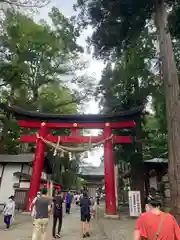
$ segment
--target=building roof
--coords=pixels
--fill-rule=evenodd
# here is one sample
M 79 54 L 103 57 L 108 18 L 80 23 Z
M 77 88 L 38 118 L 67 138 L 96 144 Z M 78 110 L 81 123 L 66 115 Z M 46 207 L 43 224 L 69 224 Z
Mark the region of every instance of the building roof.
M 84 176 L 104 176 L 104 162 L 101 162 L 100 166 L 99 167 L 91 166 L 93 165 L 87 166 L 89 165 L 83 166 L 81 165 L 79 168 L 79 175 Z
M 29 163 L 33 161 L 33 158 L 34 154 L 30 153 L 28 154 L 22 154 L 14 155 L 4 154 L 0 154 L 0 163 Z
M 154 158 L 152 159 L 143 161 L 146 163 L 168 163 L 168 159 L 162 158 Z
M 14 174 L 13 175 L 18 177 L 22 177 L 28 180 L 32 179 L 31 178 L 31 175 L 25 173 L 19 172 L 14 172 Z M 40 178 L 41 183 L 46 183 L 47 180 L 41 177 L 41 180 Z

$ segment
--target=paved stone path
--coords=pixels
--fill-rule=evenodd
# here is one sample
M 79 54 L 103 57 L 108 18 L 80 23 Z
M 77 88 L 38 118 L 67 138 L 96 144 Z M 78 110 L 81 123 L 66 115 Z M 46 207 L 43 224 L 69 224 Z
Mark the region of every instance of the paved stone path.
M 11 229 L 8 231 L 4 231 L 4 229 L 2 229 L 2 225 L 0 225 L 0 239 L 7 240 L 30 240 L 32 235 L 32 224 L 31 219 L 29 216 L 21 216 L 21 221 L 23 217 L 24 217 L 24 222 L 19 223 L 12 225 Z M 79 209 L 72 208 L 72 212 L 70 215 L 66 215 L 64 218 L 62 229 L 62 239 L 65 240 L 78 240 L 82 238 L 81 235 L 81 229 L 80 218 Z M 92 227 L 93 231 L 92 232 L 92 236 L 88 239 L 91 240 L 105 240 L 107 239 L 105 235 L 101 232 L 98 225 L 94 219 L 92 222 Z M 47 240 L 51 240 L 52 238 L 51 234 L 52 224 L 52 219 L 49 224 L 48 231 Z
M 97 221 L 100 232 L 109 240 L 131 240 L 133 235 L 133 231 L 135 222 L 136 219 L 129 217 L 129 214 L 128 209 L 121 209 L 119 219 L 110 219 L 104 218 L 104 207 L 102 206 L 100 206 L 98 213 L 98 221 Z
M 132 239 L 134 224 L 135 224 L 135 220 L 123 216 L 119 218 L 121 219 L 106 219 L 102 218 L 98 220 L 98 225 L 101 232 L 103 234 L 106 236 L 106 239 L 111 240 L 130 240 Z
M 30 222 L 31 220 L 30 216 L 26 214 L 22 214 L 18 212 L 15 214 L 15 219 L 13 223 L 13 228 L 15 228 L 15 226 L 20 225 L 20 224 Z M 4 218 L 2 214 L 0 214 L 0 230 L 4 230 Z
M 104 219 L 103 214 L 97 219 L 92 219 L 92 235 L 88 240 L 131 240 L 132 238 L 133 227 L 135 222 L 133 219 L 129 219 L 127 215 L 123 215 L 118 219 Z M 32 232 L 32 224 L 30 216 L 26 215 L 17 214 L 15 221 L 9 231 L 4 231 L 4 226 L 2 220 L 4 216 L 0 215 L 0 239 L 7 240 L 31 240 Z M 62 238 L 60 239 L 67 240 L 78 240 L 82 239 L 81 232 L 80 216 L 79 209 L 73 206 L 71 215 L 66 215 L 63 220 L 62 233 Z M 48 231 L 47 240 L 52 240 L 52 219 L 49 224 Z

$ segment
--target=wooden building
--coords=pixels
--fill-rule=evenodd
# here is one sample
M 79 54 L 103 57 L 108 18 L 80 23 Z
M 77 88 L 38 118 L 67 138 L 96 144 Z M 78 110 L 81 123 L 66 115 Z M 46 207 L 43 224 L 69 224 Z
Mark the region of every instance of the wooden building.
M 30 180 L 32 173 L 32 165 L 34 154 L 28 154 L 10 155 L 0 154 L 0 208 L 2 209 L 9 196 L 13 195 L 15 196 L 16 206 L 19 209 L 24 210 L 27 196 L 27 194 L 30 184 Z M 48 177 L 46 173 L 42 171 L 41 178 L 41 186 L 43 186 L 43 184 L 47 182 Z
M 145 193 L 147 194 L 148 190 L 152 188 L 159 192 L 163 198 L 169 199 L 170 198 L 170 194 L 168 176 L 168 159 L 158 158 L 152 158 L 154 159 L 146 160 L 144 162 L 144 168 L 145 188 Z M 130 183 L 131 179 L 131 172 L 130 165 L 127 164 L 126 169 L 122 175 L 122 177 L 124 180 L 124 182 L 128 182 Z M 125 190 L 128 191 L 128 189 Z M 130 188 L 130 184 L 129 185 Z

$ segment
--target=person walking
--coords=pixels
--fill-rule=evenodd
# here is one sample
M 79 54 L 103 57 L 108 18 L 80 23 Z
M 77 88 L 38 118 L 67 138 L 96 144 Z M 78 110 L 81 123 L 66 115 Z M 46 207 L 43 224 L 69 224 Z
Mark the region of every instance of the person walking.
M 66 214 L 70 214 L 71 204 L 72 198 L 70 192 L 67 192 L 66 197 L 66 201 L 65 199 L 66 203 Z
M 52 207 L 51 202 L 52 202 L 50 198 L 48 197 L 46 188 L 45 187 L 42 191 L 42 193 L 41 197 L 37 198 L 34 204 L 36 209 L 36 214 L 34 224 L 33 232 L 32 236 L 32 240 L 45 240 L 46 236 L 47 228 L 49 220 L 49 217 L 51 213 L 51 209 Z
M 95 215 L 95 203 L 93 199 L 93 197 L 88 198 L 90 199 L 90 213 L 91 219 L 93 219 Z
M 81 215 L 82 229 L 82 234 L 83 238 L 90 237 L 90 221 L 91 217 L 90 212 L 90 208 L 91 202 L 86 191 L 85 193 L 84 191 L 83 196 L 80 200 L 80 211 Z
M 30 206 L 31 216 L 33 221 L 33 225 L 34 225 L 34 221 L 36 216 L 36 212 L 35 203 L 37 199 L 41 197 L 41 192 L 38 192 L 37 195 L 32 202 Z
M 63 202 L 63 197 L 61 195 L 61 191 L 59 190 L 57 194 L 58 195 L 54 197 L 54 201 L 53 214 L 53 229 L 52 231 L 53 235 L 53 239 L 60 238 L 60 234 L 62 225 L 63 211 L 63 207 L 62 207 L 64 200 Z M 58 232 L 56 235 L 56 230 L 57 220 L 58 222 Z
M 146 210 L 146 212 L 140 215 L 136 222 L 134 231 L 133 240 L 139 240 L 143 239 L 150 240 L 180 240 L 180 229 L 176 221 L 172 215 L 168 213 L 163 212 L 160 210 L 161 204 L 161 199 L 158 197 L 152 197 L 151 195 L 147 201 L 145 206 Z
M 15 209 L 15 205 L 14 196 L 10 196 L 7 203 L 6 203 L 5 207 L 3 211 L 4 218 L 4 222 L 6 226 L 6 229 L 4 230 L 8 230 L 10 228 L 11 220 L 14 219 Z
M 98 190 L 96 193 L 96 202 L 98 206 L 100 203 L 100 194 Z

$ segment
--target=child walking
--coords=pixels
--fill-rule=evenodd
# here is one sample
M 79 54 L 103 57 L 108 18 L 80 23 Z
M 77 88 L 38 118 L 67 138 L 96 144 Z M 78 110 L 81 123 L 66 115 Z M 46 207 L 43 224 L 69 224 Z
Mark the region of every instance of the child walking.
M 15 210 L 15 205 L 14 196 L 10 196 L 7 203 L 6 203 L 5 207 L 3 211 L 4 218 L 4 222 L 6 226 L 6 229 L 4 230 L 8 230 L 10 226 L 11 222 L 12 221 L 10 220 L 14 218 Z
M 90 204 L 91 202 L 90 209 L 90 213 L 91 219 L 93 219 L 95 215 L 95 206 L 94 208 L 95 204 L 92 197 L 90 197 Z

